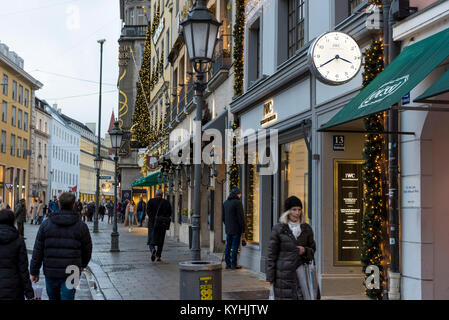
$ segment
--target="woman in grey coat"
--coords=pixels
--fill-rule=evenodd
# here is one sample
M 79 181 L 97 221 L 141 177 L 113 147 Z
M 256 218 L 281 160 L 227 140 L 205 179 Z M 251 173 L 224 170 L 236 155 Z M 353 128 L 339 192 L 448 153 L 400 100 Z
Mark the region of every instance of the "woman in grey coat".
M 274 292 L 274 296 L 276 300 L 300 300 L 304 299 L 297 273 L 297 269 L 303 264 L 312 260 L 316 249 L 312 228 L 308 224 L 303 222 L 302 204 L 299 198 L 292 196 L 285 201 L 285 211 L 280 218 L 280 222 L 273 227 L 269 243 L 268 251 L 266 280 L 273 286 Z

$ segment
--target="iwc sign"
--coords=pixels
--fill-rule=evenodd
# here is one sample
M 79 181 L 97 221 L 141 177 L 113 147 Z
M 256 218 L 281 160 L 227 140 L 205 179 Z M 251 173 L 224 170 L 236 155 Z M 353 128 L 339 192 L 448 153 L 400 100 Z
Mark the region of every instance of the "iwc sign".
M 399 78 L 393 80 L 386 83 L 381 86 L 363 101 L 358 108 L 359 109 L 363 108 L 369 105 L 377 103 L 383 100 L 394 93 L 395 92 L 407 82 L 409 78 L 409 75 L 406 75 Z
M 277 113 L 274 113 L 273 106 L 273 101 L 271 100 L 264 104 L 264 116 L 260 123 L 263 126 L 276 120 L 277 118 Z

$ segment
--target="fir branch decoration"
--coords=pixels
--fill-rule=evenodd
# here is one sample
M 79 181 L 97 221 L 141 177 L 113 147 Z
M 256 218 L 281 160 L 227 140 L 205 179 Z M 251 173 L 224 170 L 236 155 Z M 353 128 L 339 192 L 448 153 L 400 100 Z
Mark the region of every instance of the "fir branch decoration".
M 385 269 L 384 226 L 386 215 L 386 209 L 383 197 L 382 172 L 383 165 L 385 161 L 383 152 L 385 143 L 383 135 L 377 134 L 366 134 L 363 152 L 363 158 L 365 162 L 362 167 L 362 174 L 364 189 L 364 213 L 362 223 L 362 236 L 361 259 L 364 274 L 366 269 L 370 265 L 375 265 L 379 267 L 380 273 L 380 289 L 366 289 L 366 295 L 374 299 L 382 299 L 385 286 Z M 375 39 L 371 45 L 364 53 L 365 61 L 362 86 L 365 87 L 384 69 L 383 48 L 383 43 Z M 384 131 L 384 117 L 383 113 L 379 113 L 364 118 L 365 131 Z
M 230 166 L 230 184 L 231 188 L 234 187 L 238 187 L 239 185 L 239 165 L 237 164 L 236 157 L 236 137 L 233 137 L 232 147 L 233 153 L 233 161 L 231 165 Z M 232 126 L 232 130 L 234 131 L 238 129 L 239 127 L 239 123 L 238 119 L 235 119 Z
M 236 10 L 235 23 L 233 32 L 234 44 L 234 51 L 233 55 L 234 59 L 234 95 L 237 96 L 243 94 L 244 67 L 244 41 L 245 19 L 245 12 L 246 0 L 235 0 Z

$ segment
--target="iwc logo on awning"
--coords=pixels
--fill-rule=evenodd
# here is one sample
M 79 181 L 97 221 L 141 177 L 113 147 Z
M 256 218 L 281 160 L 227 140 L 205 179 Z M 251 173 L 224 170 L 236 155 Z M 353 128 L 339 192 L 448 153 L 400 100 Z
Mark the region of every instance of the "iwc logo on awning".
M 367 98 L 362 102 L 358 108 L 360 109 L 372 104 L 378 103 L 395 92 L 408 81 L 410 75 L 406 75 L 401 77 L 383 84 L 379 89 L 375 91 Z

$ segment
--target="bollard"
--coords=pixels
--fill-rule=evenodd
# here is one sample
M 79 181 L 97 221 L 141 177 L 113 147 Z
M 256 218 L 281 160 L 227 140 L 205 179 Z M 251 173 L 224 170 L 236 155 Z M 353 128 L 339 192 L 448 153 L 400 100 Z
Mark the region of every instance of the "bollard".
M 222 267 L 221 263 L 209 261 L 188 261 L 179 263 L 180 275 L 180 300 L 222 300 Z

